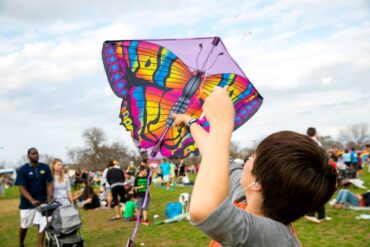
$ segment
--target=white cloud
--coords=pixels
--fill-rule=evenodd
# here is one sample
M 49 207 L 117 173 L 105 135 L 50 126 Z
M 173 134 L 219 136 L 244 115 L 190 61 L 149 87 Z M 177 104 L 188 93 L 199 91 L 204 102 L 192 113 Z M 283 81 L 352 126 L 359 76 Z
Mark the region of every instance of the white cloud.
M 331 77 L 323 77 L 321 80 L 322 84 L 327 85 L 327 84 L 331 84 L 333 82 L 333 78 Z
M 336 1 L 335 5 L 317 0 L 291 1 L 275 1 L 271 4 L 261 1 L 164 1 L 147 1 L 144 9 L 141 2 L 116 0 L 105 2 L 94 0 L 86 4 L 80 1 L 51 1 L 45 0 L 27 1 L 13 0 L 0 3 L 0 44 L 0 109 L 1 119 L 0 128 L 4 149 L 0 151 L 0 160 L 9 159 L 17 160 L 30 146 L 37 145 L 41 151 L 65 158 L 65 147 L 82 145 L 81 132 L 86 128 L 96 126 L 104 128 L 110 140 L 124 140 L 131 144 L 129 136 L 118 123 L 120 100 L 112 93 L 105 76 L 101 60 L 101 47 L 104 40 L 205 36 L 219 35 L 223 38 L 229 51 L 265 98 L 265 102 L 258 113 L 234 135 L 236 139 L 248 144 L 272 132 L 287 129 L 304 132 L 308 125 L 316 126 L 320 132 L 335 135 L 341 127 L 364 120 L 364 112 L 370 112 L 368 103 L 370 96 L 364 88 L 368 83 L 370 76 L 370 23 L 366 16 L 369 10 L 365 1 Z M 351 119 L 337 112 L 351 112 Z M 17 142 L 19 135 L 23 141 Z
M 297 42 L 297 44 L 291 44 L 288 39 L 299 39 L 299 34 L 290 32 L 274 35 L 267 39 L 262 40 L 252 37 L 246 42 L 240 42 L 239 35 L 231 36 L 226 40 L 226 44 L 229 45 L 231 52 L 252 81 L 258 82 L 259 86 L 278 88 L 293 88 L 312 83 L 310 76 L 317 71 L 325 69 L 330 66 L 346 63 L 355 65 L 360 69 L 366 69 L 370 67 L 370 25 L 366 23 L 362 26 L 338 31 L 329 36 L 307 42 Z M 354 39 L 348 39 L 348 37 L 354 37 Z

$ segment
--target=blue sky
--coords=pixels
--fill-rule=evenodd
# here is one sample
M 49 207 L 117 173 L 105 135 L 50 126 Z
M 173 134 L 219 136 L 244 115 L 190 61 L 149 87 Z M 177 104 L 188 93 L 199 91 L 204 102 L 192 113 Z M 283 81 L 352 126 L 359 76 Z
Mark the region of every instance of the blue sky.
M 34 146 L 44 153 L 67 160 L 66 149 L 83 145 L 81 134 L 88 127 L 102 127 L 106 133 L 109 141 L 125 141 L 129 147 L 134 147 L 128 135 L 119 124 L 118 116 L 120 103 L 109 87 L 101 60 L 101 47 L 104 40 L 121 39 L 183 38 L 209 36 L 220 36 L 231 54 L 265 99 L 264 104 L 253 118 L 234 134 L 233 140 L 245 146 L 273 132 L 287 129 L 304 133 L 308 126 L 315 126 L 321 135 L 337 135 L 340 130 L 351 124 L 370 123 L 370 94 L 368 89 L 370 81 L 370 2 L 365 0 L 350 1 L 338 0 L 334 4 L 329 1 L 308 0 L 294 1 L 163 1 L 113 1 L 6 0 L 0 2 L 0 130 L 0 163 L 17 164 L 28 148 Z

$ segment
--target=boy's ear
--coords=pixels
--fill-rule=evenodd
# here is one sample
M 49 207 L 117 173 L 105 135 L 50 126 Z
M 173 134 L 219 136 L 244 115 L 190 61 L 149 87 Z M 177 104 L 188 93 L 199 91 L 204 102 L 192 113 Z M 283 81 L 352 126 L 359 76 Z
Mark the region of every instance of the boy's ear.
M 257 182 L 255 182 L 253 186 L 250 188 L 254 191 L 261 191 L 262 190 L 262 186 Z

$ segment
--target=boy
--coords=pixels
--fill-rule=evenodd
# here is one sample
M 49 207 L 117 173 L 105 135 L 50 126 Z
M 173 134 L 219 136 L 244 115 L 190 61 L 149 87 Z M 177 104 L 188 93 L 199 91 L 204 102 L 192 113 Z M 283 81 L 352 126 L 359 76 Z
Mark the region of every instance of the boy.
M 133 197 L 131 197 L 131 199 L 127 201 L 123 209 L 123 213 L 122 214 L 124 221 L 130 221 L 135 220 L 135 216 L 136 216 L 139 214 L 137 204 Z
M 147 200 L 145 205 L 143 205 L 145 200 L 145 195 L 147 187 L 147 184 L 148 174 L 146 166 L 142 165 L 139 168 L 138 174 L 135 180 L 135 185 L 133 188 L 136 192 L 137 201 L 138 207 L 139 209 L 143 207 L 143 211 L 142 216 L 143 214 L 143 219 L 142 223 L 145 225 L 149 225 L 148 216 L 148 210 L 150 198 L 150 195 L 148 194 Z
M 211 246 L 267 246 L 300 246 L 300 242 L 289 225 L 310 211 L 314 210 L 330 199 L 337 186 L 337 176 L 335 170 L 328 164 L 326 155 L 320 151 L 319 146 L 307 136 L 288 131 L 283 131 L 270 135 L 259 144 L 255 153 L 248 159 L 243 168 L 232 163 L 228 165 L 228 161 L 231 136 L 234 125 L 234 110 L 232 102 L 227 93 L 227 88 L 216 87 L 203 105 L 203 111 L 210 124 L 210 133 L 205 131 L 188 116 L 173 114 L 177 126 L 186 124 L 198 146 L 203 158 L 202 163 L 193 190 L 190 206 L 190 217 L 193 224 L 210 237 L 219 243 L 212 241 Z M 239 203 L 243 194 L 247 199 L 248 205 L 243 210 L 232 205 L 235 201 Z

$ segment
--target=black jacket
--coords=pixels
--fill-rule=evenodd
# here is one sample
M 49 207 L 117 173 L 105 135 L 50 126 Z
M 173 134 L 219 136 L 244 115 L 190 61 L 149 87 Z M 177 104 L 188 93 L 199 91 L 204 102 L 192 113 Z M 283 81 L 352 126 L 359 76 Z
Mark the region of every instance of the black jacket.
M 121 169 L 117 168 L 112 168 L 108 170 L 107 175 L 107 181 L 111 186 L 117 183 L 122 183 L 122 185 L 125 181 L 125 178 L 124 173 Z

